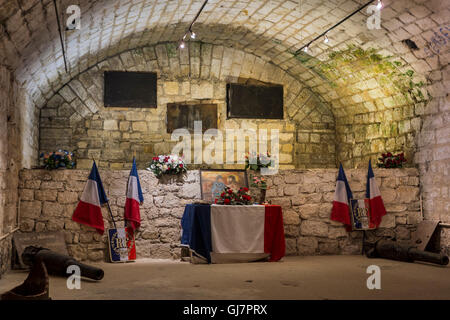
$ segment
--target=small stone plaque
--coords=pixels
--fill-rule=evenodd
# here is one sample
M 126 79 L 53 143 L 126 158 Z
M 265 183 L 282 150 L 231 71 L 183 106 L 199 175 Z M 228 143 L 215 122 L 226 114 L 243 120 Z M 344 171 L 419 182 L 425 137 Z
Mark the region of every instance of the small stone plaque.
M 14 233 L 13 238 L 14 248 L 17 254 L 18 263 L 21 268 L 25 268 L 29 267 L 25 265 L 22 260 L 22 254 L 26 247 L 31 246 L 43 247 L 64 255 L 68 255 L 64 234 L 63 232 L 40 232 L 38 233 L 34 232 L 32 233 Z
M 188 130 L 192 133 L 194 133 L 194 121 L 202 121 L 202 133 L 209 129 L 217 129 L 218 122 L 217 111 L 217 104 L 198 104 L 176 103 L 169 103 L 167 106 L 167 133 L 173 133 L 174 130 L 183 128 Z

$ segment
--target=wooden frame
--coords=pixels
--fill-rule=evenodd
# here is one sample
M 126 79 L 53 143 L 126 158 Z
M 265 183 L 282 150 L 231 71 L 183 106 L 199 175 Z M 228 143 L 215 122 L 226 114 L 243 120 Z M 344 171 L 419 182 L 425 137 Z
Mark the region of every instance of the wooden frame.
M 241 187 L 248 187 L 248 183 L 247 174 L 246 170 L 222 169 L 200 169 L 200 182 L 201 196 L 202 200 L 204 200 L 213 203 L 215 198 L 213 194 L 219 195 L 221 192 L 220 188 L 223 184 L 223 187 L 227 186 L 235 190 Z M 223 181 L 219 181 L 220 178 Z

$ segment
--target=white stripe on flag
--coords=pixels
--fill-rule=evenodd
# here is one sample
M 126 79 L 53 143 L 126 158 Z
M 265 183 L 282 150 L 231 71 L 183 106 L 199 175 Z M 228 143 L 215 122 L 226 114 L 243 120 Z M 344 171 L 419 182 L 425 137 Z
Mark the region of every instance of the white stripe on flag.
M 334 197 L 334 201 L 340 202 L 342 203 L 349 204 L 348 201 L 348 197 L 346 189 L 345 182 L 340 180 L 338 180 L 336 184 L 336 188 Z
M 130 176 L 128 181 L 127 198 L 133 199 L 140 203 L 140 201 L 138 191 L 137 178 L 134 176 Z
M 377 185 L 374 177 L 373 177 L 369 179 L 370 197 L 370 199 L 372 199 L 378 196 L 381 196 L 381 194 Z
M 265 206 L 242 205 L 238 206 L 216 205 L 211 205 L 211 228 L 212 250 L 216 253 L 264 253 L 264 236 Z
M 127 261 L 129 260 L 128 255 L 128 249 L 126 243 L 126 233 L 125 228 L 117 228 L 117 237 L 118 249 L 120 257 L 120 261 Z
M 100 207 L 100 203 L 97 185 L 97 182 L 93 180 L 89 179 L 88 179 L 81 197 L 81 201 Z

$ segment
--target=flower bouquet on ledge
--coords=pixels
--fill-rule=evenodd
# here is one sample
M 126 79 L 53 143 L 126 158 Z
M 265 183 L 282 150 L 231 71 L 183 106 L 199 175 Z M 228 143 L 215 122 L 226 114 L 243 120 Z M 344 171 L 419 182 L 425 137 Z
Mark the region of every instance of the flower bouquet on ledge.
M 269 152 L 265 154 L 247 153 L 245 156 L 245 169 L 249 169 L 254 171 L 258 171 L 262 168 L 269 168 L 271 164 L 271 156 Z M 253 162 L 255 163 L 250 163 Z
M 152 160 L 147 170 L 152 171 L 158 178 L 165 174 L 178 174 L 183 173 L 187 171 L 186 166 L 183 160 L 183 158 L 177 155 L 160 155 L 152 158 Z
M 61 168 L 72 169 L 75 167 L 76 163 L 73 153 L 66 150 L 59 150 L 56 152 L 51 152 L 41 153 L 39 157 L 43 159 L 43 167 L 49 170 Z
M 229 205 L 248 205 L 252 204 L 251 201 L 251 197 L 248 193 L 249 189 L 245 187 L 242 187 L 236 192 L 231 189 L 232 188 L 226 187 L 222 193 L 219 198 L 216 198 L 214 203 L 216 204 Z
M 267 201 L 265 200 L 266 196 L 266 191 L 268 188 L 266 180 L 264 177 L 260 177 L 251 175 L 251 185 L 249 186 L 257 188 L 260 190 L 260 195 L 259 204 L 263 204 Z
M 384 153 L 383 152 L 382 157 L 378 158 L 379 162 L 377 165 L 380 168 L 402 168 L 404 163 L 407 161 L 405 157 L 403 152 L 395 155 L 389 152 L 388 153 Z

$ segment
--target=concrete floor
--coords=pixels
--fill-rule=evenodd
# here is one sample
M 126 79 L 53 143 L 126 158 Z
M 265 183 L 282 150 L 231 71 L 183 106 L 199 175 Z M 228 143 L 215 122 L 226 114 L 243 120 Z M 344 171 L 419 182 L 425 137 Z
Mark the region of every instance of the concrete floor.
M 147 259 L 125 264 L 114 264 L 102 263 L 97 265 L 105 270 L 105 278 L 99 282 L 83 280 L 80 290 L 69 290 L 66 286 L 66 278 L 50 277 L 50 296 L 54 299 L 187 299 L 281 299 L 286 300 L 309 299 L 450 299 L 450 266 L 443 267 L 421 263 L 407 263 L 378 259 L 369 259 L 363 256 L 314 256 L 312 257 L 285 257 L 282 262 L 272 263 L 267 262 L 232 264 L 195 265 L 184 262 L 163 260 L 153 260 Z M 27 274 L 23 271 L 11 271 L 0 279 L 0 292 L 4 292 L 23 282 Z M 366 283 L 368 276 L 365 269 L 370 265 L 378 265 L 381 269 L 381 290 L 367 290 Z

